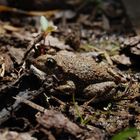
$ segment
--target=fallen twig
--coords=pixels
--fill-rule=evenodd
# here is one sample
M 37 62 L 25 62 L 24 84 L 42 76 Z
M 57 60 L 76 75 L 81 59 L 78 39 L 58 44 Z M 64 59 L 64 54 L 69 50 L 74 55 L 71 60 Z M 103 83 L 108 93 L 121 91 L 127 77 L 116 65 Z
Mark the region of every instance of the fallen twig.
M 9 107 L 5 108 L 3 108 L 0 112 L 0 124 L 2 124 L 3 123 L 11 117 L 11 111 L 15 111 L 14 112 L 18 110 L 21 106 L 20 102 L 17 100 L 13 103 L 14 104 Z M 39 90 L 35 91 L 29 91 L 19 92 L 18 96 L 19 96 L 25 99 L 30 100 L 34 99 L 35 97 L 44 92 L 44 88 L 40 88 Z
M 34 103 L 22 97 L 18 96 L 12 98 L 16 99 L 16 101 L 24 103 L 29 106 L 41 112 L 44 112 L 45 110 L 45 108 Z
M 30 45 L 29 45 L 27 50 L 24 56 L 22 64 L 24 61 L 25 61 L 28 55 L 32 49 L 34 49 L 36 44 L 41 41 L 44 37 L 43 33 L 40 33 L 35 39 L 31 41 Z

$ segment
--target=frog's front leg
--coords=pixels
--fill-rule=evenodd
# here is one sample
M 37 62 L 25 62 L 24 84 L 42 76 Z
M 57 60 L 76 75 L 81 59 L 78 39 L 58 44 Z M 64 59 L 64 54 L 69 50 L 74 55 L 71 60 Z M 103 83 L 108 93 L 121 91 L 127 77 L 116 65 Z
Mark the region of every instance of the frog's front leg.
M 56 87 L 55 88 L 56 91 L 59 91 L 68 95 L 71 95 L 72 92 L 72 94 L 75 93 L 76 87 L 73 81 L 67 80 L 69 81 L 67 81 L 63 84 L 60 85 Z
M 116 86 L 115 82 L 111 81 L 107 81 L 107 82 L 98 83 L 96 84 L 92 84 L 86 87 L 83 91 L 84 95 L 83 93 L 84 98 L 87 98 L 85 99 L 90 100 L 85 103 L 86 104 L 88 104 L 92 102 L 97 102 L 102 101 L 108 99 L 109 99 L 116 93 L 116 89 L 117 85 Z

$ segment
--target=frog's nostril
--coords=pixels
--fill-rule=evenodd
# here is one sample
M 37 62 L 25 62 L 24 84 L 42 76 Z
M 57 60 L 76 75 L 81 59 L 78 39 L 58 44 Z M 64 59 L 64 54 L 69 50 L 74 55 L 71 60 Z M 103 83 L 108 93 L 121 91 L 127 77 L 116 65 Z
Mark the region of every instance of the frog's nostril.
M 54 68 L 56 65 L 56 61 L 52 58 L 47 58 L 45 65 L 49 68 Z

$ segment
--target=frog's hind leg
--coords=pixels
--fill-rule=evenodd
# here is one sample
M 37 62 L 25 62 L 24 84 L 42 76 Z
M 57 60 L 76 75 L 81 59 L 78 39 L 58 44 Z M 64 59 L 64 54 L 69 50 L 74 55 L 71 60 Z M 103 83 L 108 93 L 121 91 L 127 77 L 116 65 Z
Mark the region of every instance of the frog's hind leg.
M 105 82 L 94 84 L 92 84 L 86 87 L 83 91 L 84 95 L 83 96 L 88 99 L 90 99 L 83 104 L 86 105 L 87 105 L 94 102 L 98 102 L 108 99 L 112 98 L 115 94 L 116 92 L 116 88 L 114 88 L 118 86 L 114 83 L 116 82 L 110 81 L 106 82 Z

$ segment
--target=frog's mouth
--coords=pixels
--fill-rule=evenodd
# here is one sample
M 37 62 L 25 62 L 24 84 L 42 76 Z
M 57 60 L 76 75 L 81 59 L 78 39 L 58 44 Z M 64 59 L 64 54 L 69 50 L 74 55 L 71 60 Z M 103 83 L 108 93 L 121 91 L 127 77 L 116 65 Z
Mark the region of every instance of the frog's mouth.
M 47 69 L 43 61 L 42 60 L 28 59 L 26 61 L 27 66 L 31 69 L 33 68 L 34 69 L 38 69 L 38 70 L 43 72 L 46 73 L 48 73 L 46 71 Z
M 56 77 L 61 80 L 63 77 L 64 73 L 62 69 L 63 68 L 58 67 L 60 66 L 50 64 L 46 64 L 46 62 L 44 63 L 40 61 L 41 62 L 39 62 L 35 60 L 31 60 L 30 63 L 30 70 L 38 77 L 45 77 L 49 75 L 51 76 L 52 75 Z

